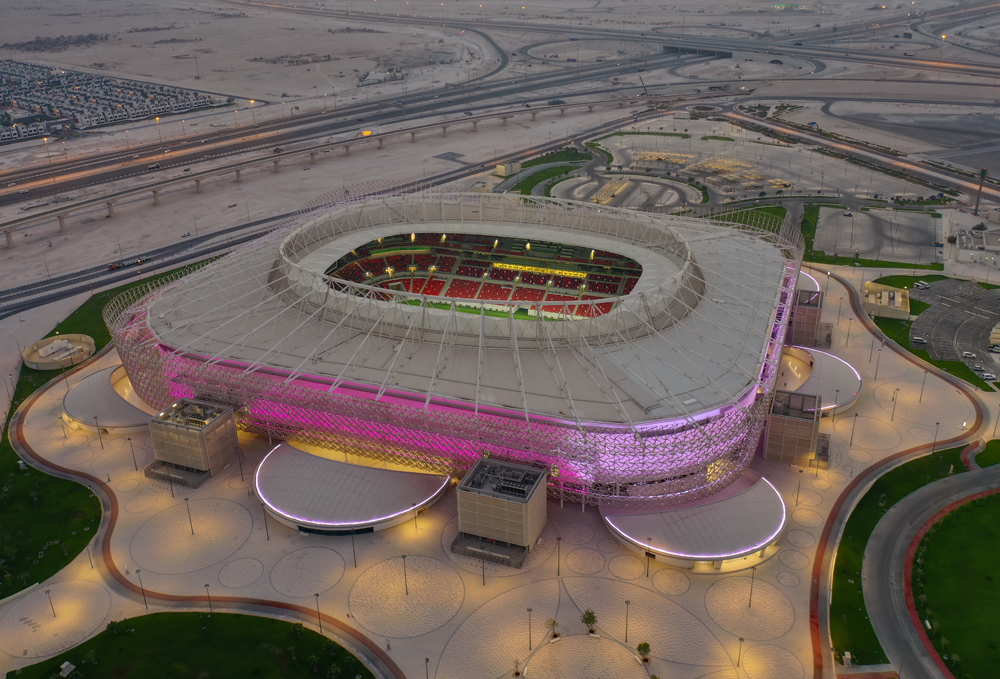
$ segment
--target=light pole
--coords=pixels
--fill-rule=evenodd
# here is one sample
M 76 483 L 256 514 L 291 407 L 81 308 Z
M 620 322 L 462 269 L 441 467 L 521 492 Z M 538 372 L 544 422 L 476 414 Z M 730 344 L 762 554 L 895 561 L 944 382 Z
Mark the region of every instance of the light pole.
M 741 666 L 740 665 L 741 657 L 742 645 L 744 641 L 744 637 L 739 637 L 739 646 L 737 663 L 737 667 Z
M 429 679 L 429 665 L 430 659 L 425 657 L 425 679 Z
M 646 557 L 647 555 L 646 566 L 646 577 L 649 578 L 649 574 L 651 551 L 651 537 L 647 537 L 647 550 Z
M 918 399 L 918 403 L 922 402 L 922 395 L 926 381 L 927 371 L 925 370 L 923 375 L 922 384 L 919 397 Z
M 186 138 L 186 120 L 182 119 L 182 138 Z
M 934 439 L 932 445 L 932 453 L 935 452 L 936 446 L 936 441 L 938 436 L 939 426 L 940 423 L 938 421 L 935 425 L 935 432 Z
M 162 135 L 159 126 L 160 117 L 155 117 L 156 127 L 158 133 L 159 143 L 162 144 Z
M 242 463 L 241 459 L 242 457 L 242 453 L 241 448 L 237 445 L 236 449 L 238 464 L 240 473 L 241 481 L 243 481 L 244 477 L 242 467 Z
M 351 530 L 352 551 L 354 562 L 354 567 L 357 568 L 356 548 L 355 545 L 355 530 L 353 527 Z
M 51 166 L 51 158 L 48 145 L 48 137 L 44 137 L 43 140 L 45 146 L 48 163 L 49 166 Z
M 315 600 L 316 604 L 316 608 L 317 620 L 319 628 L 319 632 L 322 636 L 323 633 L 322 628 L 322 623 L 320 611 L 319 600 L 319 593 L 314 593 Z
M 189 522 L 191 530 L 191 534 L 194 535 L 193 524 L 189 501 L 189 498 L 185 497 L 184 500 L 187 508 L 187 512 L 189 517 Z
M 877 356 L 876 361 L 875 373 L 874 374 L 873 380 L 877 380 L 877 375 L 879 367 L 882 350 L 880 349 Z
M 52 600 L 50 592 L 51 592 L 51 589 L 46 589 L 45 592 L 48 598 L 54 619 L 56 616 L 56 614 L 54 610 L 54 606 Z
M 836 411 L 838 406 L 839 400 L 839 389 L 835 389 L 835 398 L 834 407 L 832 415 L 832 423 L 836 423 L 835 422 Z
M 129 436 L 127 439 L 129 443 L 130 447 L 130 449 L 133 459 L 135 471 L 138 471 L 136 457 L 135 458 L 134 448 L 131 442 L 131 438 Z
M 263 502 L 261 502 L 262 513 L 263 515 L 263 519 L 266 535 L 267 540 L 269 541 L 269 531 L 267 521 L 267 517 L 266 519 L 267 514 L 265 506 Z M 353 539 L 353 532 L 352 537 Z
M 856 428 L 858 413 L 856 413 L 854 419 L 853 425 L 852 428 L 852 432 L 850 441 L 849 446 L 853 446 L 853 441 Z
M 255 102 L 252 98 L 250 101 L 251 108 L 254 127 L 256 128 L 257 126 L 255 119 L 254 104 Z
M 894 421 L 894 413 L 896 408 L 897 400 L 897 396 L 900 391 L 898 387 L 894 392 L 893 399 L 893 406 L 890 421 Z
M 529 651 L 533 650 L 532 649 L 532 645 L 531 624 L 531 618 L 532 608 L 527 608 L 528 618 L 528 629 Z
M 628 639 L 628 626 L 629 612 L 630 600 L 626 600 L 625 603 L 626 607 L 625 626 L 625 642 L 627 645 Z
M 850 334 L 851 326 L 853 319 L 854 318 L 849 318 L 849 322 L 846 340 L 845 344 L 845 348 L 849 346 Z
M 797 489 L 796 493 L 795 506 L 797 506 L 799 502 L 799 498 L 801 486 L 802 476 L 803 470 L 799 468 L 799 473 Z
M 404 587 L 405 593 L 408 597 L 408 584 L 406 566 L 406 555 L 402 555 L 402 559 L 404 579 Z
M 213 612 L 212 603 L 210 595 L 210 591 L 209 589 L 210 585 L 206 583 L 204 586 L 206 590 L 206 594 L 210 610 L 209 616 L 210 618 Z
M 95 424 L 101 445 L 102 451 L 104 448 L 103 440 L 100 429 L 98 422 L 98 416 L 94 416 Z
M 992 438 L 996 438 L 997 434 L 997 427 L 1000 426 L 1000 409 L 998 409 L 998 413 L 997 418 L 994 429 L 993 436 Z
M 127 150 L 130 150 L 130 145 L 127 132 L 127 129 L 124 130 L 125 134 Z
M 414 514 L 413 519 L 414 517 L 414 523 L 415 533 L 418 532 L 418 528 L 417 521 L 418 510 L 416 508 L 416 503 L 411 503 L 411 508 Z
M 748 608 L 752 606 L 752 594 L 755 577 L 756 566 L 752 566 L 751 569 L 752 572 L 751 579 L 749 595 L 748 604 Z
M 139 580 L 140 587 L 142 592 L 143 599 L 145 608 L 148 609 L 148 605 L 145 593 L 143 584 L 141 578 L 141 569 L 137 568 L 136 573 Z
M 557 577 L 561 576 L 561 536 L 557 536 Z M 998 423 L 1000 423 L 1000 411 L 998 411 Z

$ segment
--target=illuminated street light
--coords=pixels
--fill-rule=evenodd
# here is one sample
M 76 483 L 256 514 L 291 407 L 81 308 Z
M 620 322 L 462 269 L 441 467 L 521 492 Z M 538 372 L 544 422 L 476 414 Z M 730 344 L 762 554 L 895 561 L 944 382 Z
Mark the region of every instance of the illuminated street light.
M 255 120 L 254 105 L 255 102 L 252 98 L 250 101 L 252 115 L 253 117 L 253 122 L 255 128 L 257 125 Z
M 158 136 L 160 144 L 162 144 L 162 135 L 159 126 L 160 117 L 155 117 L 155 120 L 157 127 Z

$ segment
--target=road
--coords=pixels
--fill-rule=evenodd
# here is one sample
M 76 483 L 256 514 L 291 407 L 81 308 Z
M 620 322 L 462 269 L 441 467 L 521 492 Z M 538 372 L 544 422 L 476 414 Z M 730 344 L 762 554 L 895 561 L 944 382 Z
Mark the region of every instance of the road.
M 942 674 L 916 632 L 907 609 L 903 581 L 903 566 L 907 550 L 919 528 L 939 511 L 958 499 L 979 492 L 996 488 L 1000 479 L 1000 464 L 985 469 L 958 474 L 925 486 L 906 497 L 891 508 L 878 523 L 868 543 L 862 569 L 863 590 L 867 611 L 879 614 L 871 615 L 871 621 L 886 654 L 896 668 L 905 662 L 905 679 L 940 679 Z

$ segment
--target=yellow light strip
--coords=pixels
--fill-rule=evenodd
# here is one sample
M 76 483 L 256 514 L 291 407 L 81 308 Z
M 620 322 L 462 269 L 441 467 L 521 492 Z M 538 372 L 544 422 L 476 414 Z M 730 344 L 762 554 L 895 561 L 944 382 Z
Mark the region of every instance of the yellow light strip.
M 508 270 L 555 275 L 584 279 L 588 274 L 575 271 L 568 271 L 521 265 L 501 263 L 494 263 L 494 268 Z

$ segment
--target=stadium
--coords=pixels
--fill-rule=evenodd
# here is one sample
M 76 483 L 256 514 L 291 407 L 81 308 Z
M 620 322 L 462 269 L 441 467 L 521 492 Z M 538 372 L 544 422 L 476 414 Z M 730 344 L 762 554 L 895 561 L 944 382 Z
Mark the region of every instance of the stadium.
M 300 442 L 439 474 L 460 476 L 484 455 L 547 469 L 549 494 L 570 501 L 621 507 L 664 507 L 704 498 L 730 485 L 746 470 L 757 448 L 775 380 L 802 251 L 801 236 L 789 223 L 744 211 L 707 218 L 643 213 L 570 201 L 487 194 L 420 194 L 377 197 L 328 205 L 190 274 L 121 295 L 105 308 L 105 318 L 137 395 L 162 409 L 183 396 L 233 405 L 242 430 L 292 442 Z

